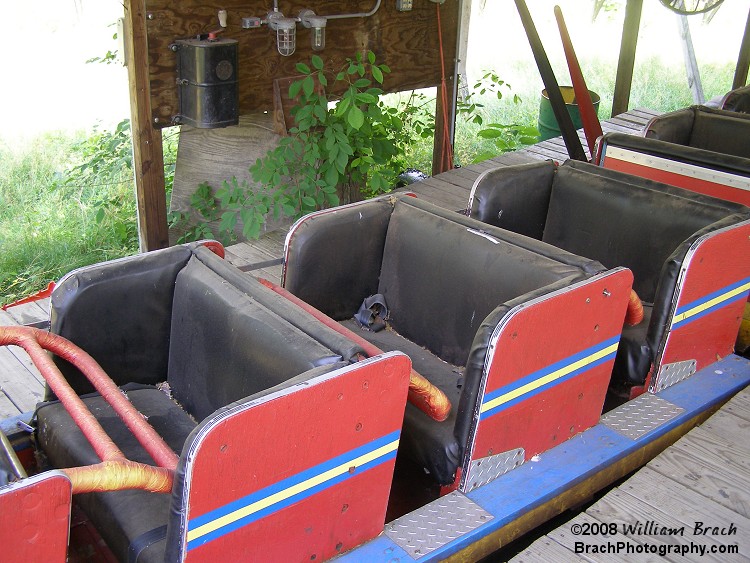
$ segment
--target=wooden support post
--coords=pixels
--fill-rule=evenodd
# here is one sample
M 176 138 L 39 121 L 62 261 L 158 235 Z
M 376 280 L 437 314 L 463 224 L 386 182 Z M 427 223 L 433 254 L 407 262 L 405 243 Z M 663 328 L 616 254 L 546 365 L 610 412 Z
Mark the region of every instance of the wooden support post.
M 451 108 L 445 108 L 441 98 L 440 85 L 436 90 L 435 130 L 434 135 L 433 155 L 432 166 L 432 176 L 449 170 L 453 166 L 449 166 L 444 162 L 443 151 L 445 137 L 450 137 L 450 132 L 445 132 L 444 121 L 444 112 L 448 112 L 448 119 L 450 119 Z M 453 92 L 452 84 L 449 77 L 446 77 L 448 82 L 449 92 Z M 449 138 L 448 141 L 453 146 L 453 138 Z
M 628 110 L 632 81 L 636 50 L 643 0 L 628 0 L 627 2 L 615 84 L 611 116 L 613 117 Z
M 432 175 L 438 174 L 453 168 L 455 162 L 449 161 L 444 153 L 444 149 L 447 144 L 452 148 L 454 143 L 456 102 L 458 91 L 457 59 L 460 40 L 460 20 L 462 13 L 462 3 L 469 0 L 458 1 L 455 13 L 446 9 L 443 13 L 443 19 L 441 39 L 445 41 L 443 45 L 445 65 L 441 73 L 445 75 L 446 97 L 445 102 L 443 102 L 440 83 L 436 88 L 436 97 L 435 128 L 433 152 Z M 448 33 L 451 28 L 455 21 L 456 36 Z M 437 5 L 438 11 L 449 4 Z M 445 126 L 446 120 L 448 125 L 448 132 Z
M 148 45 L 147 40 L 145 0 L 125 0 L 125 47 L 129 81 L 131 114 L 131 127 L 133 143 L 133 164 L 137 202 L 140 246 L 142 252 L 168 247 L 168 234 L 166 204 L 162 138 L 161 131 L 153 127 L 150 96 Z
M 472 5 L 472 0 L 459 0 L 460 8 L 458 30 L 457 63 L 457 80 L 458 96 L 462 99 L 466 98 L 469 93 L 467 73 L 468 44 Z
M 735 72 L 732 86 L 732 90 L 742 87 L 746 84 L 748 75 L 748 68 L 750 65 L 750 11 L 749 11 L 745 29 L 739 53 Z
M 688 84 L 691 90 L 693 102 L 695 104 L 703 104 L 705 100 L 699 69 L 694 49 L 689 26 L 688 17 L 683 14 L 678 14 L 678 28 L 681 39 L 685 66 Z M 681 0 L 676 4 L 678 8 L 684 8 L 684 2 Z

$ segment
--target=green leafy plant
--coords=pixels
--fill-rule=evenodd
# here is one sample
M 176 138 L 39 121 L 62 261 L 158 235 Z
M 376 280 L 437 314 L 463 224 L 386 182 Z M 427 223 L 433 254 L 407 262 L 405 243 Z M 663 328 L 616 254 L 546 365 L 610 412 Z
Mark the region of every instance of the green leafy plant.
M 464 99 L 458 101 L 457 112 L 465 121 L 480 126 L 476 136 L 481 139 L 491 140 L 492 148 L 481 150 L 475 155 L 472 161 L 476 163 L 497 156 L 498 152 L 509 152 L 537 142 L 539 133 L 535 126 L 524 124 L 508 124 L 493 122 L 485 124 L 484 105 L 477 100 L 479 98 L 493 95 L 499 101 L 504 99 L 504 91 L 508 95 L 512 94 L 512 101 L 516 106 L 523 101 L 517 94 L 513 93 L 510 84 L 504 81 L 494 72 L 488 71 L 475 84 L 473 88 Z
M 295 125 L 277 147 L 249 168 L 254 180 L 275 188 L 274 197 L 284 205 L 293 207 L 296 214 L 303 214 L 321 207 L 359 199 L 362 192 L 373 195 L 389 191 L 403 161 L 399 147 L 404 141 L 397 137 L 403 128 L 403 123 L 396 113 L 379 101 L 383 91 L 380 87 L 390 69 L 386 64 L 376 64 L 376 55 L 371 51 L 364 57 L 360 52 L 353 58 L 348 58 L 343 68 L 335 72 L 325 68 L 323 60 L 317 55 L 312 56 L 311 65 L 299 62 L 295 68 L 304 76 L 290 85 L 289 97 L 298 101 L 292 111 Z
M 289 86 L 289 97 L 297 102 L 291 111 L 295 124 L 273 149 L 250 166 L 250 174 L 260 186 L 253 187 L 234 178 L 227 180 L 213 193 L 208 184 L 201 184 L 191 198 L 191 206 L 204 222 L 219 221 L 217 238 L 224 241 L 233 241 L 238 222 L 242 221 L 242 236 L 257 239 L 268 215 L 277 219 L 283 216 L 299 217 L 314 210 L 388 192 L 394 187 L 397 175 L 405 167 L 404 148 L 408 143 L 408 136 L 404 136 L 404 120 L 399 108 L 387 107 L 381 100 L 383 82 L 390 69 L 386 64 L 378 64 L 372 51 L 347 59 L 343 67 L 336 70 L 326 68 L 322 57 L 313 54 L 310 64 L 298 63 L 295 68 L 303 76 Z M 199 225 L 187 229 L 180 241 L 207 235 L 207 226 Z M 171 225 L 184 225 L 190 213 L 174 213 Z M 411 127 L 422 134 L 430 126 L 410 120 Z

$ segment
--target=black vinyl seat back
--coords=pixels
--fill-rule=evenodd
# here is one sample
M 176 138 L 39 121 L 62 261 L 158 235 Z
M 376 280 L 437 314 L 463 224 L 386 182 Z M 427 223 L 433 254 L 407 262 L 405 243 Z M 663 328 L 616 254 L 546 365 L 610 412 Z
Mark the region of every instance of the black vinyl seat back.
M 167 378 L 172 309 L 172 299 L 177 275 L 187 263 L 193 252 L 186 246 L 177 246 L 158 252 L 145 254 L 90 266 L 73 271 L 60 280 L 51 298 L 51 331 L 72 341 L 89 353 L 118 385 L 129 383 L 155 384 Z M 55 358 L 56 363 L 76 392 L 80 394 L 92 392 L 94 388 L 75 368 L 62 359 Z
M 275 313 L 229 284 L 194 256 L 177 277 L 174 300 L 169 358 L 168 382 L 174 398 L 197 420 L 202 420 L 214 411 L 228 404 L 280 384 L 303 372 L 318 366 L 340 362 L 342 357 L 283 319 Z
M 750 159 L 750 144 L 746 141 L 750 136 L 750 115 L 702 106 L 692 106 L 653 118 L 644 129 L 644 136 L 668 142 Z
M 723 110 L 746 114 L 750 113 L 750 85 L 746 85 L 733 90 L 727 93 L 722 99 L 719 108 Z
M 731 205 L 712 198 L 698 197 L 687 191 L 589 165 L 568 161 L 558 169 L 554 179 L 547 221 L 543 236 L 544 241 L 577 254 L 598 260 L 608 267 L 622 266 L 630 269 L 634 276 L 634 288 L 643 301 L 653 304 L 664 265 L 672 254 L 690 237 L 704 228 L 721 220 L 731 213 Z
M 426 348 L 445 361 L 455 365 L 465 366 L 474 337 L 485 318 L 499 305 L 564 279 L 582 276 L 581 266 L 569 264 L 514 243 L 518 237 L 484 228 L 481 224 L 466 220 L 458 215 L 449 219 L 420 200 L 409 198 L 397 201 L 388 229 L 380 276 L 379 293 L 383 294 L 389 307 L 391 324 L 401 335 Z M 540 248 L 546 245 L 531 244 Z
M 628 327 L 623 334 L 614 369 L 613 381 L 630 385 L 643 383 L 664 335 L 674 293 L 684 258 L 692 243 L 704 234 L 735 224 L 749 217 L 750 210 L 744 206 L 585 163 L 569 161 L 558 167 L 551 161 L 501 168 L 484 173 L 475 184 L 468 211 L 471 216 L 501 228 L 515 228 L 526 219 L 531 225 L 519 230 L 569 252 L 595 260 L 609 268 L 628 267 L 634 274 L 634 288 L 646 306 L 646 319 L 636 327 Z M 688 113 L 683 110 L 674 120 L 687 119 Z M 545 225 L 538 228 L 542 217 Z

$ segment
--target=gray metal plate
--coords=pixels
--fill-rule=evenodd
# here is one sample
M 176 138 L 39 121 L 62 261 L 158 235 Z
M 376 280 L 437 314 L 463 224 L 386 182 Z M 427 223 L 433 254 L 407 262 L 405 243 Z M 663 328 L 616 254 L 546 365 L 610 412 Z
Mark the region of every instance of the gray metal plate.
M 522 447 L 509 451 L 472 461 L 467 472 L 461 488 L 464 493 L 470 492 L 477 488 L 490 482 L 524 463 L 525 455 L 525 451 Z
M 693 374 L 697 371 L 697 360 L 685 360 L 687 361 L 676 362 L 669 364 L 665 364 L 660 367 L 656 381 L 654 392 L 658 392 L 685 379 Z
M 388 537 L 408 553 L 415 560 L 424 556 L 490 521 L 494 517 L 461 493 L 454 491 L 414 511 L 386 524 L 384 532 Z
M 667 422 L 682 413 L 684 409 L 650 393 L 644 394 L 604 415 L 601 419 L 601 423 L 624 436 L 636 440 L 654 430 Z

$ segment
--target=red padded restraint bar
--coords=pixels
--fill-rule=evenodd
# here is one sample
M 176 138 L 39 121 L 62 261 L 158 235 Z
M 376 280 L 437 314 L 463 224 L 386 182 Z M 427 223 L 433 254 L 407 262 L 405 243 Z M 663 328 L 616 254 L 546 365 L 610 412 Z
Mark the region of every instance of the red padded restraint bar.
M 0 346 L 15 345 L 22 347 L 29 355 L 55 394 L 91 444 L 103 463 L 85 467 L 63 469 L 73 483 L 73 493 L 130 489 L 139 489 L 167 493 L 171 492 L 173 477 L 179 458 L 132 404 L 92 357 L 65 338 L 30 327 L 0 327 Z M 127 460 L 72 388 L 44 350 L 49 351 L 68 361 L 80 370 L 121 418 L 143 447 L 160 467 L 156 467 Z

